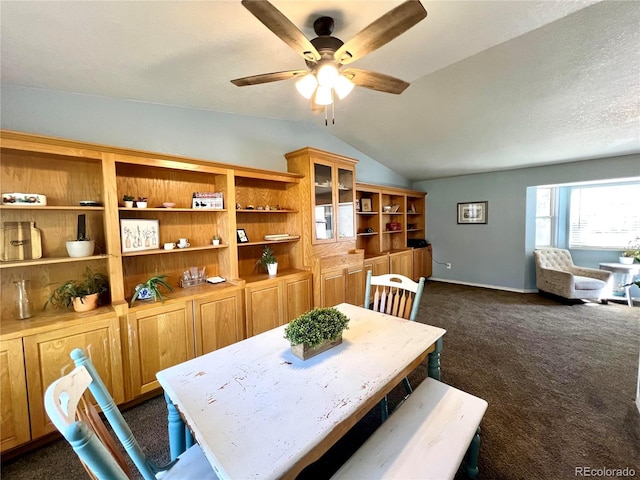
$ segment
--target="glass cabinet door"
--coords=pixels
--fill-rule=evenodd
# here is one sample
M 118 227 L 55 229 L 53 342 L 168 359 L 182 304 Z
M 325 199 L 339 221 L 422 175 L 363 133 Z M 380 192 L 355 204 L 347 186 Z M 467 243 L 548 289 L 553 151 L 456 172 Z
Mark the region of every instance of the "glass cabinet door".
M 334 220 L 333 188 L 332 167 L 328 165 L 318 164 L 314 164 L 314 202 L 315 236 L 316 240 L 327 240 L 334 239 L 334 228 L 333 224 Z
M 353 239 L 355 236 L 354 211 L 354 174 L 353 170 L 338 168 L 338 181 L 337 185 L 338 199 L 338 213 L 337 217 L 338 231 L 338 239 Z

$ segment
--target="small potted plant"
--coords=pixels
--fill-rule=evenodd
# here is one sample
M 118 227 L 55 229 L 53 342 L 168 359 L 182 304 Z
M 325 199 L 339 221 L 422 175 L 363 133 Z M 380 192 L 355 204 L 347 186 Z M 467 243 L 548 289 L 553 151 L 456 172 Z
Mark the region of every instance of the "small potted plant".
M 144 300 L 155 300 L 159 299 L 164 303 L 164 298 L 159 289 L 161 285 L 167 288 L 170 292 L 174 291 L 173 287 L 165 280 L 169 276 L 165 274 L 160 275 L 156 274 L 148 279 L 145 283 L 137 285 L 131 300 L 130 305 L 132 306 L 137 299 Z
M 316 307 L 293 320 L 285 327 L 284 337 L 290 341 L 292 353 L 303 361 L 342 343 L 342 332 L 348 328 L 349 318 L 334 307 L 320 308 Z
M 278 264 L 277 259 L 273 250 L 267 245 L 265 245 L 261 256 L 257 263 L 258 266 L 267 271 L 270 276 L 273 276 L 277 274 L 277 268 Z
M 622 252 L 622 256 L 619 258 L 619 262 L 625 264 L 633 264 L 635 260 L 640 261 L 640 237 L 636 237 L 636 239 L 629 242 L 626 249 Z
M 136 207 L 139 208 L 147 208 L 147 197 L 141 197 L 139 196 L 136 201 Z
M 125 208 L 133 208 L 134 197 L 130 195 L 124 195 L 123 198 L 123 200 Z
M 93 272 L 89 267 L 85 271 L 83 280 L 70 280 L 55 289 L 50 295 L 45 305 L 45 309 L 50 303 L 53 307 L 60 308 L 66 308 L 73 306 L 74 310 L 78 312 L 93 310 L 104 300 L 109 290 L 108 278 L 102 273 Z
M 212 244 L 217 246 L 218 245 L 219 245 L 221 241 L 221 237 L 219 235 L 215 234 L 214 234 L 212 238 Z

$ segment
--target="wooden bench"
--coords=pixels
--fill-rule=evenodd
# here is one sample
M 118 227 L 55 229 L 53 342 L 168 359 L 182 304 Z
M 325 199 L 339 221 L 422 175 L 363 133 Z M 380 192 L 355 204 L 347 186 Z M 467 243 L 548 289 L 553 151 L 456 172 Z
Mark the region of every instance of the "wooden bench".
M 371 436 L 337 472 L 331 479 L 431 479 L 436 480 L 453 479 L 467 452 L 467 473 L 472 479 L 478 475 L 477 463 L 480 443 L 480 422 L 487 408 L 486 401 L 428 377 L 414 391 L 407 399 Z

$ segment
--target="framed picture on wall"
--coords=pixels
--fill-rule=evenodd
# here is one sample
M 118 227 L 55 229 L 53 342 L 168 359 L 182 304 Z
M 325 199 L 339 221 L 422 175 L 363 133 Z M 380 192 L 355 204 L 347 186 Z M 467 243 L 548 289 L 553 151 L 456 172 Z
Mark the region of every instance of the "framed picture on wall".
M 488 216 L 488 201 L 481 202 L 477 202 L 457 203 L 457 224 L 487 224 Z
M 370 198 L 362 198 L 360 199 L 361 203 L 361 206 L 362 212 L 371 212 L 372 210 L 372 199 Z

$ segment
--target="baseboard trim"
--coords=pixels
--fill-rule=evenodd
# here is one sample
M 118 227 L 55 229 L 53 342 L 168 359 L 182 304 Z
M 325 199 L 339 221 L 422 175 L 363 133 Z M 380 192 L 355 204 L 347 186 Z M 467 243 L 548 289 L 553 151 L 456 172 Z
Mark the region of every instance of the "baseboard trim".
M 507 291 L 517 293 L 536 293 L 539 291 L 536 289 L 519 289 L 507 287 L 492 285 L 467 282 L 458 281 L 454 280 L 435 277 L 429 277 L 428 280 L 433 281 L 456 284 L 475 287 L 487 288 L 489 289 Z

